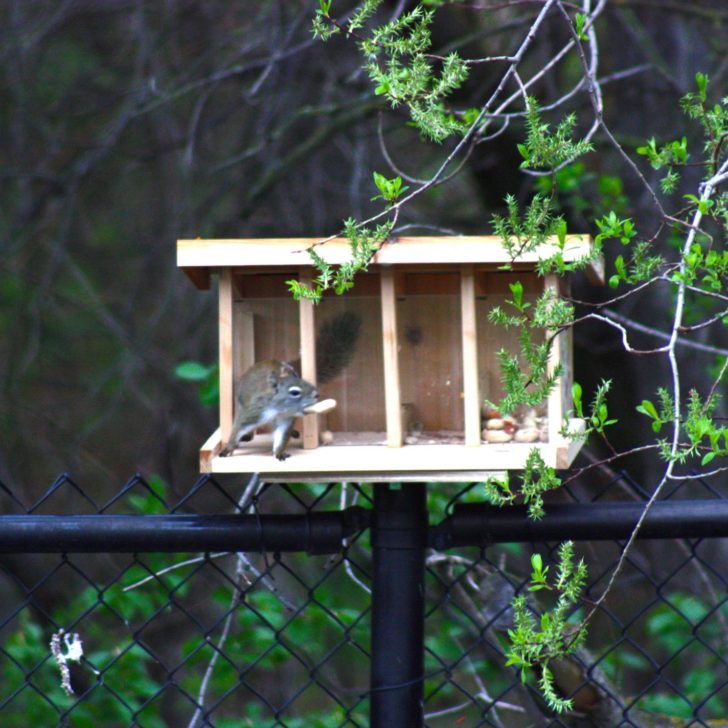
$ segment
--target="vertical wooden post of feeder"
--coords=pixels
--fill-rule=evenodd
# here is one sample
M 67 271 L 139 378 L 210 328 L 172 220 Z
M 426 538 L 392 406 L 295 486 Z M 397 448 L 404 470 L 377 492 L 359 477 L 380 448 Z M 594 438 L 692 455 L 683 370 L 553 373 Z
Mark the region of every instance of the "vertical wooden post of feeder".
M 547 408 L 549 443 L 556 443 L 560 438 L 560 432 L 564 415 L 562 387 L 564 380 L 563 375 L 548 397 Z M 552 342 L 548 366 L 548 375 L 550 376 L 559 364 L 564 364 L 564 354 L 562 337 L 564 333 L 558 333 Z M 559 295 L 559 278 L 554 274 L 545 274 L 544 279 L 544 291 L 550 290 Z
M 473 265 L 462 266 L 460 273 L 461 305 L 462 348 L 463 366 L 463 396 L 465 439 L 466 446 L 477 447 L 481 444 L 480 402 L 478 379 L 477 325 L 476 316 L 475 285 L 475 274 Z
M 314 303 L 302 297 L 299 303 L 301 378 L 310 382 L 315 383 L 317 379 L 315 341 L 316 337 L 315 324 Z M 319 426 L 318 415 L 308 415 L 303 418 L 303 449 L 313 449 L 319 446 Z M 312 282 L 311 269 L 302 267 L 299 272 L 299 279 L 301 283 L 310 286 Z
M 221 269 L 219 277 L 219 378 L 220 384 L 219 401 L 220 423 L 220 436 L 222 444 L 227 443 L 232 431 L 234 402 L 233 367 L 233 338 L 234 296 L 233 277 L 231 267 Z
M 235 300 L 233 306 L 233 397 L 235 383 L 239 377 L 251 367 L 256 362 L 254 340 L 254 316 L 250 302 L 243 300 Z
M 382 339 L 383 347 L 384 379 L 387 442 L 388 447 L 402 448 L 403 442 L 403 432 L 402 423 L 398 344 L 396 305 L 396 295 L 395 274 L 393 268 L 389 266 L 383 266 L 381 272 Z

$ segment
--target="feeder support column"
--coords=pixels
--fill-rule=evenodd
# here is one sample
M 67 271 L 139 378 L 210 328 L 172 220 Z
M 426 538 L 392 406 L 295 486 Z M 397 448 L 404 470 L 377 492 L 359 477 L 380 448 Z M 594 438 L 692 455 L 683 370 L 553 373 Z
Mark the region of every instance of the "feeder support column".
M 480 407 L 478 372 L 477 321 L 476 317 L 475 284 L 474 267 L 470 265 L 461 267 L 461 317 L 462 339 L 463 375 L 463 399 L 465 434 L 465 445 L 472 447 L 478 447 L 481 443 Z

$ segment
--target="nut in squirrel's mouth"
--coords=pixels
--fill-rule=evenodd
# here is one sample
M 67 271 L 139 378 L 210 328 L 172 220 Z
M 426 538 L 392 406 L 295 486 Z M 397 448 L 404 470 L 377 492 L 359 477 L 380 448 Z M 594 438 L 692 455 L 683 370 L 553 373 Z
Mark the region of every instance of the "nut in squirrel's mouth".
M 322 400 L 306 407 L 303 410 L 305 414 L 323 414 L 332 410 L 337 406 L 336 400 L 330 398 L 328 399 Z

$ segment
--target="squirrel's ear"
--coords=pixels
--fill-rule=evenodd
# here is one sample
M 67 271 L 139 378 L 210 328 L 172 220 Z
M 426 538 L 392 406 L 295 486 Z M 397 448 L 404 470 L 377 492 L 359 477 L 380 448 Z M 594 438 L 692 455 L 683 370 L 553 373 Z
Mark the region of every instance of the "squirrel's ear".
M 283 378 L 283 377 L 292 376 L 297 377 L 298 375 L 294 367 L 286 362 L 281 362 L 281 364 L 279 372 L 279 376 Z

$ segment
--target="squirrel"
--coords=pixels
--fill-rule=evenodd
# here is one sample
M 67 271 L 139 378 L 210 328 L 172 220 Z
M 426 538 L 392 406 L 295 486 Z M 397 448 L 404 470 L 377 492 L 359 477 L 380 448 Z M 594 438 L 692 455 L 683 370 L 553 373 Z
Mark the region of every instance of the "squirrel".
M 293 425 L 295 417 L 304 415 L 304 409 L 318 402 L 318 392 L 315 385 L 301 378 L 297 372 L 300 359 L 292 364 L 273 359 L 258 362 L 248 369 L 237 382 L 235 394 L 236 411 L 230 438 L 222 452 L 223 456 L 230 454 L 241 440 L 246 441 L 252 439 L 256 429 L 265 425 L 273 425 L 273 455 L 281 461 L 289 457 L 285 450 L 290 437 L 294 434 Z M 351 312 L 343 312 L 323 324 L 317 337 L 316 346 L 317 380 L 319 384 L 325 384 L 340 374 L 350 361 L 354 353 L 361 323 L 361 316 Z

